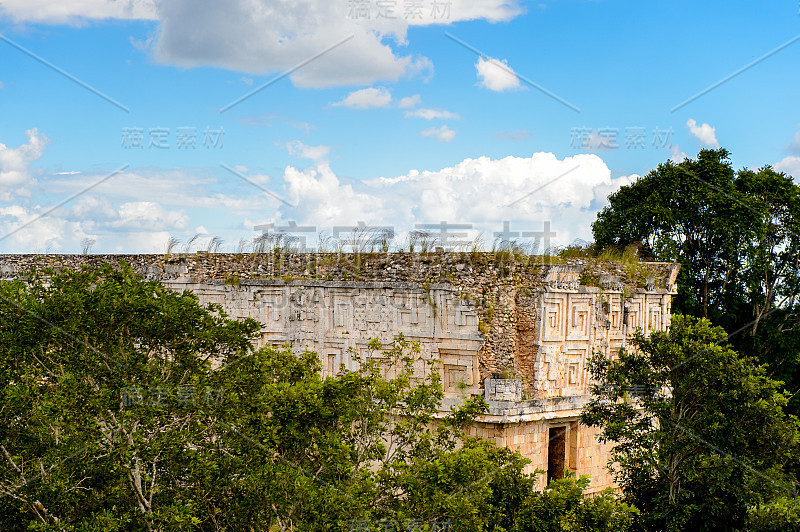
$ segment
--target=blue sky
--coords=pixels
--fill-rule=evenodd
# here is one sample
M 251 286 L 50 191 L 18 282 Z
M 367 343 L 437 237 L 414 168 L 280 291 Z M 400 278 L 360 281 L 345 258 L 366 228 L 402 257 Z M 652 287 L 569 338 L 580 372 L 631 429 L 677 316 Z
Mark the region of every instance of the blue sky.
M 223 3 L 192 0 L 88 0 L 60 5 L 44 0 L 5 0 L 0 7 L 0 232 L 0 252 L 80 252 L 84 239 L 94 240 L 93 252 L 163 252 L 170 237 L 202 249 L 212 236 L 220 237 L 227 252 L 260 234 L 255 225 L 296 223 L 329 233 L 335 225 L 394 226 L 398 248 L 417 225 L 444 222 L 470 225 L 462 240 L 481 239 L 488 248 L 505 221 L 518 231 L 538 232 L 550 223 L 554 246 L 591 238 L 590 224 L 610 193 L 672 158 L 694 157 L 700 148 L 721 146 L 731 151 L 734 168 L 771 165 L 800 179 L 800 5 L 796 2 L 656 2 L 562 0 L 541 2 L 409 0 L 233 0 Z

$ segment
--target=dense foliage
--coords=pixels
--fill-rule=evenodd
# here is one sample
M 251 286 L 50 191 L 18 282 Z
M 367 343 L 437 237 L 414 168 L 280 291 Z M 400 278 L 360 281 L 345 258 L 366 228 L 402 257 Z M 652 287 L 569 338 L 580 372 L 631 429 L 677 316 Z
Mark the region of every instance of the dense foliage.
M 797 419 L 782 412 L 788 400 L 780 390 L 780 383 L 766 377 L 764 368 L 725 345 L 726 332 L 704 320 L 674 314 L 668 332 L 655 332 L 648 338 L 637 332 L 630 341 L 631 350 L 621 350 L 612 360 L 600 354 L 593 357 L 590 367 L 597 384 L 593 386 L 593 399 L 584 409 L 582 422 L 602 427 L 602 440 L 615 442 L 612 454 L 618 480 L 627 500 L 641 511 L 638 527 L 645 530 L 699 530 L 740 529 L 747 524 L 748 509 L 769 503 L 781 496 L 797 496 L 797 487 L 784 465 L 797 460 L 798 428 Z
M 768 167 L 733 171 L 727 150 L 701 150 L 696 160 L 670 161 L 613 194 L 593 225 L 596 250 L 639 249 L 642 257 L 681 263 L 673 309 L 688 316 L 673 315 L 669 333 L 656 333 L 650 338 L 634 337 L 631 346 L 639 352 L 623 352 L 613 361 L 595 356 L 591 370 L 599 382 L 594 399 L 584 412 L 585 422 L 603 426 L 605 439 L 616 443 L 617 472 L 627 500 L 642 510 L 636 526 L 648 530 L 710 529 L 783 530 L 800 528 L 796 417 L 800 410 L 800 187 L 791 178 Z
M 0 530 L 93 532 L 124 531 L 433 530 L 519 532 L 546 530 L 618 531 L 628 528 L 637 510 L 616 500 L 610 491 L 593 498 L 582 497 L 589 479 L 570 477 L 536 492 L 533 475 L 522 472 L 527 462 L 517 452 L 465 436 L 465 429 L 485 407 L 481 399 L 466 398 L 462 407 L 436 421 L 443 394 L 435 362 L 421 359 L 419 345 L 398 336 L 389 346 L 373 340 L 364 352 L 354 354 L 361 369 L 323 377 L 317 355 L 276 348 L 253 349 L 252 342 L 261 329 L 257 322 L 228 320 L 218 306 L 201 307 L 192 293 L 176 294 L 157 282 L 145 282 L 125 266 L 41 276 L 33 272 L 26 281 L 4 281 L 0 286 Z
M 706 318 L 725 329 L 736 350 L 752 354 L 768 365 L 768 374 L 784 382 L 791 395 L 789 410 L 800 415 L 800 187 L 790 177 L 767 166 L 757 170 L 733 171 L 727 150 L 701 150 L 696 160 L 687 159 L 679 163 L 668 161 L 631 185 L 623 187 L 609 197 L 609 205 L 598 216 L 592 227 L 597 248 L 640 246 L 644 255 L 660 261 L 679 262 L 681 266 L 674 309 L 685 314 Z

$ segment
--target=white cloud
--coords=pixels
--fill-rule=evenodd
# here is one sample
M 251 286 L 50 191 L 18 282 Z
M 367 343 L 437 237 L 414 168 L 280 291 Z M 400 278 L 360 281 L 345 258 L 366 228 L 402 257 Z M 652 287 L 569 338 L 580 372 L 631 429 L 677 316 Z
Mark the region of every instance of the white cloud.
M 284 223 L 288 220 L 329 231 L 333 225 L 354 225 L 361 220 L 370 225 L 393 226 L 399 235 L 414 229 L 415 224 L 440 222 L 473 224 L 468 240 L 483 232 L 491 247 L 492 231 L 500 231 L 504 220 L 512 220 L 511 229 L 518 231 L 542 231 L 544 222 L 549 221 L 556 236 L 553 244 L 566 245 L 576 238 L 591 239 L 591 224 L 599 208 L 606 204 L 606 196 L 637 179 L 635 175 L 612 178 L 609 169 L 598 156 L 584 154 L 559 160 L 552 153 L 537 153 L 529 157 L 488 158 L 466 159 L 454 166 L 431 171 L 412 170 L 404 175 L 391 178 L 378 178 L 363 182 L 344 182 L 325 164 L 301 170 L 288 166 L 284 175 L 290 200 L 296 207 L 281 206 L 276 217 L 271 218 L 269 222 Z
M 481 56 L 475 65 L 479 81 L 478 85 L 490 90 L 500 92 L 510 90 L 515 90 L 520 88 L 520 82 L 515 72 L 507 64 L 506 60 L 501 61 L 492 58 L 486 59 Z
M 400 108 L 412 108 L 421 103 L 421 98 L 419 94 L 417 94 L 408 97 L 404 97 L 399 101 L 398 106 Z
M 81 233 L 77 224 L 52 216 L 41 217 L 37 211 L 18 205 L 14 205 L 0 209 L 0 226 L 4 235 L 3 248 L 6 252 L 50 252 L 59 250 L 62 241 L 68 236 Z
M 446 110 L 422 108 L 412 111 L 406 111 L 404 114 L 405 117 L 413 117 L 422 118 L 427 120 L 438 119 L 458 119 L 461 117 L 457 114 Z
M 19 22 L 74 23 L 78 22 L 82 19 L 156 19 L 156 8 L 154 0 L 73 0 L 66 2 L 54 2 L 50 0 L 4 0 L 0 6 L 0 14 L 4 14 Z
M 604 205 L 607 203 L 608 196 L 616 192 L 623 186 L 628 186 L 636 182 L 641 177 L 636 174 L 626 175 L 615 178 L 611 178 L 610 182 L 604 182 L 594 186 L 593 191 L 594 195 L 593 204 Z M 595 219 L 592 219 L 585 222 L 588 224 L 587 229 Z
M 25 131 L 28 138 L 28 142 L 16 148 L 10 148 L 0 142 L 0 186 L 13 187 L 26 183 L 30 178 L 30 165 L 35 161 L 42 156 L 45 148 L 48 144 L 49 140 L 44 134 L 40 134 L 36 128 Z
M 298 87 L 322 87 L 342 85 L 368 85 L 378 81 L 395 81 L 401 78 L 432 71 L 431 61 L 420 55 L 401 55 L 395 48 L 405 45 L 409 26 L 453 23 L 463 20 L 507 21 L 525 12 L 517 0 L 452 0 L 448 12 L 434 16 L 430 7 L 422 9 L 420 18 L 406 17 L 398 5 L 395 18 L 377 17 L 375 12 L 368 18 L 356 18 L 350 0 L 228 0 L 221 2 L 214 0 L 75 0 L 56 2 L 49 0 L 5 0 L 0 6 L 0 13 L 17 22 L 80 23 L 87 19 L 141 19 L 158 21 L 154 40 L 135 45 L 152 53 L 158 62 L 183 67 L 214 66 L 248 74 L 261 75 L 289 70 L 310 59 L 315 58 L 292 73 L 289 78 Z M 349 37 L 349 41 L 326 53 L 321 53 Z M 378 7 L 370 1 L 369 6 L 374 12 Z
M 456 131 L 452 130 L 445 125 L 440 126 L 442 127 L 436 128 L 429 128 L 424 130 L 420 132 L 420 135 L 425 136 L 435 136 L 437 140 L 442 141 L 449 142 L 453 140 L 456 135 Z
M 0 89 L 3 89 L 4 87 L 4 86 L 3 82 L 0 82 Z
M 287 185 L 288 200 L 297 207 L 280 206 L 281 219 L 303 221 L 303 225 L 313 225 L 321 229 L 329 229 L 334 225 L 353 224 L 360 220 L 391 220 L 394 216 L 393 208 L 395 204 L 394 198 L 369 193 L 362 183 L 343 183 L 327 164 L 320 164 L 313 168 L 308 168 L 302 171 L 288 166 L 283 177 Z
M 367 182 L 375 196 L 391 200 L 396 213 L 392 218 L 403 227 L 413 227 L 413 223 L 447 221 L 453 223 L 471 223 L 481 230 L 499 230 L 503 220 L 511 220 L 528 225 L 527 230 L 541 230 L 541 225 L 530 227 L 531 223 L 550 220 L 561 244 L 567 244 L 577 237 L 591 239 L 590 225 L 597 213 L 590 206 L 605 203 L 607 195 L 632 181 L 633 177 L 611 178 L 610 171 L 599 156 L 583 154 L 559 160 L 551 153 L 536 153 L 529 157 L 507 157 L 499 160 L 486 157 L 466 159 L 454 166 L 434 171 L 412 171 L 405 175 L 394 178 L 379 178 Z
M 331 104 L 334 106 L 344 106 L 357 109 L 367 109 L 387 106 L 391 102 L 392 98 L 390 92 L 385 88 L 379 87 L 377 88 L 367 88 L 354 91 L 350 93 L 341 101 Z
M 158 234 L 165 232 L 173 233 L 186 230 L 189 217 L 181 210 L 171 210 L 153 202 L 127 202 L 115 209 L 107 199 L 94 197 L 81 197 L 71 209 L 61 209 L 45 214 L 51 205 L 39 205 L 31 207 L 16 205 L 0 209 L 0 227 L 8 237 L 3 243 L 4 252 L 78 252 L 82 238 L 91 237 L 107 250 L 130 252 L 154 251 L 152 245 L 157 243 L 147 237 L 154 232 Z
M 98 181 L 107 177 L 107 173 L 84 173 L 73 176 L 59 176 L 42 181 L 41 185 L 46 187 L 46 192 L 60 198 L 66 197 L 95 184 L 90 193 L 81 198 L 94 196 L 106 198 L 116 204 L 135 201 L 151 201 L 156 197 L 161 205 L 171 205 L 183 208 L 221 210 L 230 213 L 244 213 L 254 209 L 262 209 L 275 206 L 278 202 L 251 185 L 222 169 L 221 181 L 205 175 L 209 172 L 190 169 L 167 170 L 156 168 L 138 168 L 120 173 L 98 185 Z M 269 182 L 269 177 L 243 171 L 249 180 L 261 184 Z M 224 184 L 225 193 L 219 192 L 220 184 Z
M 674 163 L 679 163 L 688 158 L 687 154 L 681 150 L 679 145 L 676 144 L 669 147 L 670 153 L 671 153 L 670 158 Z
M 413 170 L 396 177 L 357 181 L 337 176 L 323 157 L 304 170 L 289 165 L 280 176 L 269 177 L 252 168 L 240 168 L 251 180 L 287 199 L 291 206 L 282 203 L 222 170 L 220 180 L 207 176 L 208 171 L 135 169 L 119 174 L 5 240 L 0 247 L 5 252 L 46 251 L 79 252 L 81 239 L 88 236 L 97 240 L 93 252 L 164 252 L 165 241 L 171 234 L 186 243 L 201 227 L 227 241 L 223 249 L 232 251 L 240 238 L 252 238 L 253 225 L 265 219 L 285 226 L 290 220 L 328 232 L 335 225 L 354 225 L 360 220 L 372 225 L 394 226 L 399 233 L 415 229 L 413 224 L 446 222 L 474 224 L 469 239 L 482 233 L 490 248 L 493 231 L 501 230 L 503 221 L 511 221 L 512 231 L 541 231 L 547 220 L 556 234 L 554 244 L 566 245 L 576 238 L 591 239 L 590 225 L 609 194 L 632 182 L 637 176 L 613 177 L 600 156 L 585 154 L 559 159 L 551 153 L 536 153 L 528 157 L 468 158 L 450 167 L 431 170 Z M 0 207 L 0 232 L 7 233 L 44 212 L 59 199 L 71 195 L 104 177 L 102 173 L 52 176 L 38 186 L 53 196 L 50 203 L 43 202 Z M 302 156 L 320 155 L 328 148 L 293 142 L 286 146 Z
M 95 223 L 100 222 L 110 222 L 118 219 L 118 214 L 113 204 L 108 198 L 97 196 L 86 195 L 78 198 L 70 209 L 72 217 L 82 221 Z
M 191 238 L 190 228 L 199 224 L 213 224 L 217 231 L 226 231 L 238 217 L 272 211 L 281 203 L 265 192 L 221 169 L 218 179 L 208 176 L 210 170 L 137 168 L 116 175 L 104 181 L 108 174 L 103 172 L 37 174 L 37 179 L 29 184 L 34 193 L 27 198 L 7 195 L 3 200 L 16 204 L 0 208 L 0 235 L 16 232 L 0 243 L 0 250 L 7 253 L 38 252 L 80 252 L 80 241 L 87 236 L 96 240 L 94 252 L 164 252 L 164 244 L 171 234 L 185 241 Z M 283 179 L 274 187 L 268 176 L 258 174 L 256 170 L 236 166 L 237 171 L 247 174 L 248 179 L 279 195 L 283 195 Z M 91 186 L 91 190 L 77 197 L 74 201 L 51 212 L 46 212 L 59 201 Z M 28 227 L 20 228 L 26 222 L 33 222 Z
M 798 184 L 800 184 L 800 156 L 788 156 L 783 159 L 774 165 L 774 169 L 790 175 L 795 179 Z
M 309 146 L 298 140 L 294 140 L 283 145 L 291 155 L 318 162 L 326 161 L 331 148 L 330 146 L 321 145 L 315 146 Z
M 5 0 L 0 7 L 0 12 L 19 22 L 35 22 L 56 23 L 73 22 L 79 19 L 134 19 L 159 20 L 159 10 L 166 0 L 72 0 L 68 2 L 53 2 L 49 0 Z M 458 21 L 484 19 L 493 22 L 507 21 L 523 13 L 524 9 L 514 0 L 449 0 L 449 8 L 443 5 L 441 10 L 433 13 L 431 9 L 421 9 L 418 16 L 404 17 L 399 7 L 395 6 L 394 17 L 402 20 L 402 24 L 415 25 L 446 24 Z M 377 17 L 377 5 L 370 4 L 370 18 L 358 17 L 357 13 L 350 11 L 350 0 L 307 0 L 303 2 L 294 2 L 309 10 L 308 6 L 331 4 L 338 8 L 338 13 L 343 20 L 337 22 L 350 21 L 375 29 L 382 28 L 392 20 L 385 17 Z M 249 4 L 257 14 L 261 8 L 276 5 L 276 0 L 250 0 Z M 234 0 L 227 3 L 237 2 L 244 4 L 246 0 Z
M 347 2 L 323 0 L 299 0 L 289 3 L 276 0 L 230 0 L 223 2 L 208 0 L 171 0 L 158 2 L 159 34 L 151 49 L 156 59 L 163 63 L 184 67 L 214 66 L 255 75 L 262 75 L 289 70 L 306 63 L 289 76 L 296 86 L 314 88 L 345 85 L 368 85 L 380 80 L 393 81 L 430 70 L 432 65 L 425 56 L 398 55 L 387 41 L 405 43 L 407 26 L 403 19 L 372 21 L 366 26 L 348 17 Z
M 692 118 L 687 120 L 686 125 L 689 129 L 690 134 L 699 140 L 702 145 L 706 147 L 716 148 L 720 147 L 715 134 L 715 128 L 706 123 L 698 126 L 696 120 Z

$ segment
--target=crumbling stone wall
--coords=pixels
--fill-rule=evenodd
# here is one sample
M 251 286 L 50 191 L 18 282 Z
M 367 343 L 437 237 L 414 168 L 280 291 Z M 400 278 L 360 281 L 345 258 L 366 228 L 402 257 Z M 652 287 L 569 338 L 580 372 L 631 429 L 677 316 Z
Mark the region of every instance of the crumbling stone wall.
M 324 372 L 335 373 L 341 363 L 352 369 L 349 351 L 364 352 L 368 339 L 390 340 L 399 332 L 421 343 L 424 358 L 438 361 L 446 395 L 444 412 L 470 394 L 483 393 L 490 409 L 471 430 L 473 434 L 518 450 L 532 461 L 526 470 L 548 469 L 549 431 L 562 431 L 565 439 L 563 462 L 573 472 L 592 475 L 591 493 L 614 484 L 606 467 L 610 445 L 596 442 L 597 430 L 579 425 L 580 410 L 587 401 L 590 383 L 586 363 L 593 352 L 611 354 L 625 345 L 627 336 L 639 327 L 646 333 L 667 328 L 678 267 L 670 263 L 622 264 L 598 260 L 574 259 L 553 263 L 550 258 L 517 256 L 507 253 L 265 254 L 196 254 L 185 256 L 134 255 L 88 256 L 0 255 L 0 278 L 23 277 L 30 268 L 73 269 L 123 261 L 147 278 L 159 281 L 176 290 L 191 290 L 204 303 L 219 303 L 232 318 L 253 318 L 262 323 L 261 345 L 290 345 L 319 353 Z
M 520 377 L 530 397 L 546 397 L 561 393 L 565 385 L 547 377 L 576 371 L 574 364 L 577 352 L 582 350 L 584 358 L 593 349 L 609 350 L 621 346 L 627 333 L 637 326 L 647 329 L 653 308 L 664 305 L 657 313 L 663 321 L 669 312 L 669 294 L 673 293 L 677 266 L 670 264 L 650 263 L 632 266 L 590 259 L 571 259 L 559 262 L 551 257 L 532 257 L 507 253 L 366 253 L 357 254 L 269 252 L 245 254 L 121 255 L 0 255 L 0 277 L 14 277 L 31 268 L 74 269 L 124 261 L 147 278 L 186 287 L 200 293 L 218 290 L 210 287 L 244 287 L 267 281 L 302 284 L 311 281 L 366 283 L 404 283 L 415 287 L 435 313 L 436 298 L 425 296 L 435 284 L 441 296 L 473 309 L 477 316 L 477 332 L 482 340 L 477 357 L 481 382 L 488 377 Z

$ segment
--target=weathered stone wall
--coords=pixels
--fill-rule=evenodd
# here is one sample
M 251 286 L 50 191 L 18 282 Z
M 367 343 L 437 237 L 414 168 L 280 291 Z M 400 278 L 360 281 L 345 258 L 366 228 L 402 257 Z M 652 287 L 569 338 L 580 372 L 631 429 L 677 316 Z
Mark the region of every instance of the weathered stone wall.
M 527 471 L 548 468 L 548 432 L 563 427 L 566 444 L 565 466 L 576 473 L 592 475 L 592 490 L 599 490 L 613 483 L 607 471 L 608 446 L 597 443 L 595 430 L 578 424 L 579 412 L 589 398 L 590 377 L 585 366 L 593 352 L 612 354 L 625 344 L 627 336 L 639 328 L 646 333 L 667 328 L 677 265 L 656 263 L 625 264 L 577 258 L 552 265 L 536 258 L 501 253 L 485 254 L 434 253 L 425 255 L 405 253 L 348 255 L 274 253 L 241 255 L 191 255 L 177 258 L 152 255 L 112 256 L 0 256 L 0 276 L 17 278 L 30 268 L 76 269 L 82 266 L 125 261 L 149 279 L 155 279 L 178 291 L 191 290 L 204 303 L 219 303 L 231 318 L 254 318 L 262 324 L 260 345 L 292 345 L 293 349 L 318 352 L 324 371 L 333 375 L 341 365 L 354 370 L 350 352 L 363 353 L 370 338 L 389 342 L 398 332 L 421 343 L 423 359 L 438 361 L 446 396 L 444 411 L 471 394 L 483 394 L 490 408 L 473 432 L 519 450 L 532 461 Z
M 309 350 L 318 353 L 324 372 L 335 375 L 343 363 L 348 370 L 357 369 L 358 362 L 352 359 L 351 353 L 366 353 L 369 339 L 377 339 L 388 344 L 398 333 L 421 343 L 422 357 L 418 371 L 423 372 L 424 360 L 440 360 L 444 388 L 448 394 L 462 395 L 479 392 L 478 353 L 483 342 L 478 330 L 478 317 L 471 302 L 460 298 L 448 285 L 432 284 L 423 289 L 417 284 L 385 282 L 247 280 L 236 285 L 209 285 L 179 279 L 164 281 L 166 285 L 178 291 L 188 290 L 196 294 L 202 304 L 218 303 L 229 316 L 237 319 L 252 318 L 262 323 L 260 345 L 282 346 L 289 343 L 297 351 Z
M 592 305 L 593 298 L 573 296 L 567 302 L 557 296 L 548 297 L 546 306 L 541 303 L 542 292 L 574 294 L 596 286 L 606 293 L 615 295 L 608 304 L 612 328 L 606 340 L 612 348 L 621 342 L 616 336 L 625 334 L 624 320 L 626 307 L 621 301 L 640 293 L 671 294 L 677 269 L 674 265 L 657 263 L 622 265 L 610 261 L 571 259 L 554 264 L 551 257 L 531 257 L 500 252 L 496 253 L 411 253 L 335 254 L 314 253 L 212 254 L 200 253 L 180 256 L 146 255 L 8 255 L 0 256 L 0 276 L 13 277 L 30 268 L 76 269 L 84 265 L 125 262 L 148 278 L 194 286 L 205 285 L 248 286 L 255 281 L 318 281 L 410 283 L 425 291 L 433 285 L 446 286 L 453 298 L 470 302 L 478 316 L 478 329 L 483 341 L 478 358 L 481 378 L 514 374 L 523 378 L 526 390 L 536 392 L 534 383 L 553 356 L 552 352 L 539 353 L 539 346 L 561 342 L 557 339 L 542 339 L 543 312 L 551 312 L 547 320 L 558 319 L 560 328 L 572 323 L 557 312 L 554 319 L 553 308 L 568 313 L 577 312 L 589 328 L 597 327 L 592 316 L 572 305 Z M 635 312 L 647 312 L 647 304 L 634 303 Z M 579 345 L 585 346 L 595 338 L 585 334 Z M 638 314 L 632 318 L 642 321 Z

